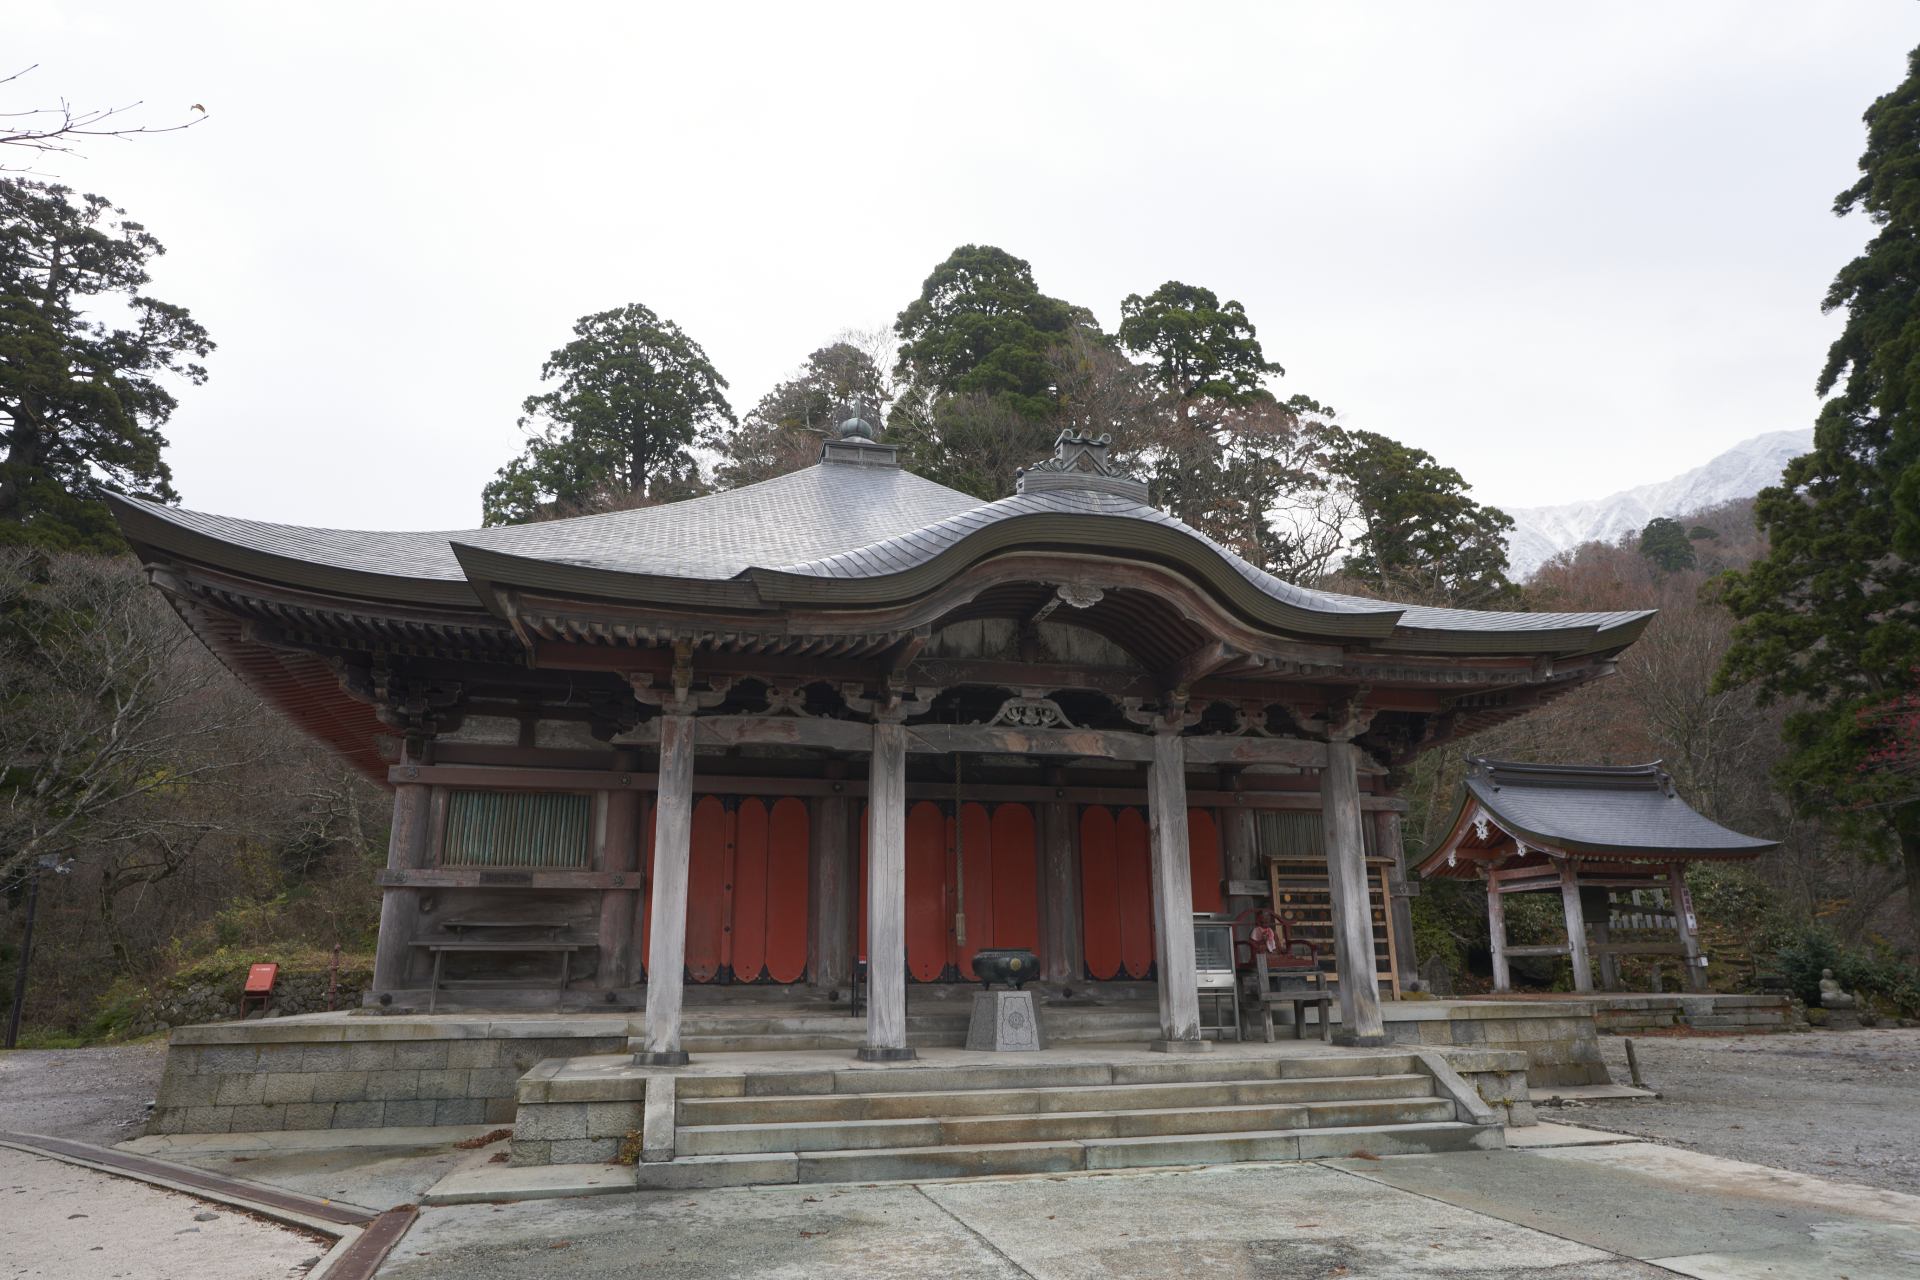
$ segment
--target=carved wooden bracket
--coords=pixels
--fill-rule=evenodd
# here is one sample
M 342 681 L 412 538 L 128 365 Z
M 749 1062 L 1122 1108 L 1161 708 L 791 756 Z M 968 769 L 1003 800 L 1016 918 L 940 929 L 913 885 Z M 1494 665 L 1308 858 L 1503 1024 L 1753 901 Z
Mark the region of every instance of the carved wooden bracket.
M 1176 733 L 1197 723 L 1202 717 L 1203 709 L 1189 709 L 1186 698 L 1165 697 L 1149 710 L 1146 700 L 1138 697 L 1121 698 L 1121 710 L 1126 719 L 1155 733 Z
M 1020 695 L 1008 699 L 988 722 L 989 726 L 1007 725 L 1024 728 L 1076 728 L 1061 707 L 1052 699 L 1024 690 Z
M 866 697 L 863 686 L 856 684 L 843 684 L 841 692 L 848 707 L 855 712 L 870 715 L 878 722 L 897 723 L 910 716 L 923 713 L 930 708 L 939 690 L 933 687 L 909 687 L 894 681 L 888 681 L 877 696 Z

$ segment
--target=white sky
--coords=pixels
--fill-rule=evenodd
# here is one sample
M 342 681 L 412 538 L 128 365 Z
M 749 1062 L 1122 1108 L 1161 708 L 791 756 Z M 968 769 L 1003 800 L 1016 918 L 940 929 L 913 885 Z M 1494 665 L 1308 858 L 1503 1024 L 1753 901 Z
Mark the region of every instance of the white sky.
M 93 147 L 44 171 L 120 202 L 169 246 L 151 291 L 190 308 L 220 343 L 206 387 L 186 390 L 169 432 L 176 483 L 190 507 L 296 523 L 415 528 L 477 525 L 480 487 L 520 446 L 516 409 L 577 316 L 638 300 L 684 325 L 729 380 L 739 413 L 840 329 L 887 324 L 956 244 L 992 242 L 1030 260 L 1040 286 L 1116 324 L 1120 299 L 1175 277 L 1241 300 L 1295 390 L 1339 407 L 1345 421 L 1430 449 L 1492 501 L 1526 506 L 1594 496 L 1677 473 L 1756 433 L 1811 424 L 1813 378 L 1839 321 L 1818 311 L 1828 281 L 1869 232 L 1829 212 L 1864 146 L 1861 111 L 1901 80 L 1920 10 L 1906 1 L 1323 4 L 607 5 L 356 4 L 13 4 L 5 19 L 5 68 L 40 63 L 10 107 L 64 95 L 82 106 L 145 100 L 144 120 L 161 124 L 204 102 L 212 118 L 185 134 Z

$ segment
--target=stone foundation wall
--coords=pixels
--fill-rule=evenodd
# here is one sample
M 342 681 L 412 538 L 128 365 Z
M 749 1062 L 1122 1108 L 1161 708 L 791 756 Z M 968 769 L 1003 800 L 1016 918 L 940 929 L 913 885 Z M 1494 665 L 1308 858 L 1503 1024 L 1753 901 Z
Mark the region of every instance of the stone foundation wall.
M 624 1052 L 631 1029 L 616 1020 L 538 1018 L 458 1021 L 334 1014 L 177 1028 L 170 1039 L 166 1067 L 147 1132 L 161 1134 L 514 1123 L 518 1078 L 544 1059 Z
M 1383 1005 L 1387 1033 L 1393 1042 L 1442 1049 L 1512 1050 L 1526 1053 L 1526 1080 L 1533 1086 L 1611 1083 L 1599 1049 L 1595 1019 L 1591 1008 L 1575 1003 L 1471 1001 L 1397 1001 Z
M 1798 1030 L 1807 1026 L 1803 1012 L 1789 995 L 1743 995 L 1706 993 L 1698 994 L 1610 995 L 1596 1004 L 1594 1014 L 1597 1027 L 1606 1033 L 1629 1034 L 1682 1029 L 1760 1032 Z
M 1478 1094 L 1506 1125 L 1525 1126 L 1539 1123 L 1529 1094 L 1529 1063 L 1527 1054 L 1519 1050 L 1490 1050 L 1448 1049 L 1442 1051 L 1449 1064 Z

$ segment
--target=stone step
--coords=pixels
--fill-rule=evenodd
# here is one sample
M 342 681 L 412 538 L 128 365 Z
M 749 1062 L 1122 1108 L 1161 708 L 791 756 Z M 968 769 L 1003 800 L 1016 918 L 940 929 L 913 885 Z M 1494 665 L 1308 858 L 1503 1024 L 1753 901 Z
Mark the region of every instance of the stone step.
M 1197 1108 L 1124 1109 L 1033 1114 L 954 1116 L 870 1120 L 686 1126 L 677 1131 L 676 1154 L 686 1156 L 764 1153 L 1024 1144 L 1201 1134 L 1216 1135 L 1344 1127 L 1400 1125 L 1449 1120 L 1455 1115 L 1452 1101 L 1430 1098 L 1384 1098 Z
M 1213 1165 L 1238 1162 L 1411 1154 L 1504 1146 L 1504 1131 L 1446 1121 L 1357 1128 L 1306 1129 L 1245 1133 L 1173 1135 L 1072 1141 L 1001 1143 L 799 1153 L 796 1158 L 796 1182 L 858 1182 L 1100 1170 L 1178 1165 Z
M 1124 1061 L 1040 1062 L 1029 1065 L 975 1064 L 900 1066 L 854 1066 L 808 1070 L 756 1072 L 749 1075 L 690 1075 L 679 1079 L 680 1097 L 773 1096 L 833 1093 L 882 1093 L 1228 1081 L 1254 1079 L 1308 1079 L 1417 1073 L 1420 1069 L 1412 1054 L 1389 1052 L 1376 1053 L 1338 1053 L 1262 1058 L 1219 1055 L 1154 1055 Z
M 1297 1079 L 1253 1079 L 1030 1088 L 1009 1090 L 984 1089 L 681 1099 L 678 1105 L 679 1124 L 693 1126 L 825 1122 L 1140 1109 L 1217 1107 L 1384 1098 L 1424 1098 L 1432 1095 L 1431 1080 L 1420 1072 L 1371 1076 L 1339 1076 Z

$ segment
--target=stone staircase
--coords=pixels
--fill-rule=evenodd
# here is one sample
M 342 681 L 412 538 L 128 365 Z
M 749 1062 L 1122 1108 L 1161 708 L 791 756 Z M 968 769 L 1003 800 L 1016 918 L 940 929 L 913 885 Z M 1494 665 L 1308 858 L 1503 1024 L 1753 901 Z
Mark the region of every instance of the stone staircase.
M 822 1006 L 773 1011 L 725 1008 L 689 1008 L 683 1016 L 682 1044 L 691 1053 L 854 1050 L 864 1042 L 865 1019 L 849 1015 L 845 1006 Z M 1158 1035 L 1157 1003 L 1133 1000 L 1107 1004 L 1084 1001 L 1068 1004 L 1048 1002 L 1045 1007 L 1045 1027 L 1049 1045 L 1142 1043 Z M 965 1044 L 971 1004 L 951 999 L 909 1011 L 907 1022 L 908 1043 L 917 1048 L 959 1047 Z
M 1299 1056 L 1203 1056 L 1043 1064 L 874 1067 L 681 1076 L 677 1082 L 674 1158 L 637 1166 L 639 1188 L 897 1180 L 1435 1152 L 1504 1146 L 1504 1130 L 1459 1102 L 1418 1054 L 1385 1052 Z

